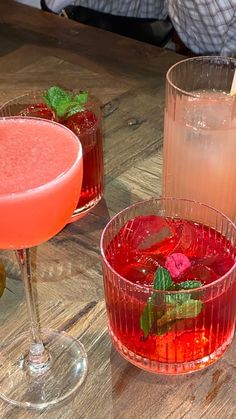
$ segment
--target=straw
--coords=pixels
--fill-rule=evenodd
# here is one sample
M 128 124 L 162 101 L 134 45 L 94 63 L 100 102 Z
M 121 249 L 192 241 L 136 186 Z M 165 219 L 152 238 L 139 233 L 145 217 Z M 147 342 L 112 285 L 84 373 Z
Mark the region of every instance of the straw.
M 236 71 L 235 69 L 234 76 L 230 92 L 230 95 L 236 95 Z

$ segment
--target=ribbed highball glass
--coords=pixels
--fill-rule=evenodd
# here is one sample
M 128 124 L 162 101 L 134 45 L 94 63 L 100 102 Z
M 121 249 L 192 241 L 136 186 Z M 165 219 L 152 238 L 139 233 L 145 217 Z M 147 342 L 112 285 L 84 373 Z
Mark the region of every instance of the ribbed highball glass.
M 191 199 L 208 204 L 220 210 L 236 222 L 236 163 L 236 95 L 230 95 L 232 82 L 236 68 L 236 59 L 227 57 L 196 57 L 184 60 L 171 67 L 167 73 L 166 82 L 163 167 L 163 196 Z

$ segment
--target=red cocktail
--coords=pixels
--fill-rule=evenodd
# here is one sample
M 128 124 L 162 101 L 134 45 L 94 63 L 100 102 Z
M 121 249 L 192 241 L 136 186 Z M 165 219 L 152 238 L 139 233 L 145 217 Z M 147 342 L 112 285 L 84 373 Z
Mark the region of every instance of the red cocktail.
M 156 373 L 174 374 L 190 372 L 205 367 L 218 359 L 224 352 L 232 340 L 235 325 L 236 297 L 235 249 L 236 237 L 235 227 L 226 217 L 209 207 L 189 201 L 169 199 L 158 199 L 139 203 L 123 211 L 112 219 L 104 231 L 101 243 L 103 258 L 104 280 L 105 294 L 110 333 L 114 344 L 120 353 L 131 362 L 140 367 Z
M 38 117 L 55 121 L 65 126 L 70 129 L 78 136 L 83 148 L 83 178 L 81 195 L 75 211 L 70 221 L 75 221 L 85 214 L 99 202 L 103 194 L 104 184 L 103 144 L 101 106 L 97 99 L 86 92 L 74 92 L 66 91 L 56 86 L 53 86 L 47 90 L 33 93 L 29 93 L 12 100 L 3 105 L 0 111 L 1 116 L 8 116 L 17 115 Z

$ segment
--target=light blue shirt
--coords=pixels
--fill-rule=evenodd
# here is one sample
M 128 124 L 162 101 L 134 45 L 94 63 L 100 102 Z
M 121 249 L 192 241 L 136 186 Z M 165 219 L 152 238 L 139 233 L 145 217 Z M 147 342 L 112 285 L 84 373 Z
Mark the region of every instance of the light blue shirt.
M 47 6 L 53 11 L 58 13 L 64 8 L 69 5 L 74 5 L 86 7 L 99 11 L 115 15 L 146 18 L 161 19 L 165 19 L 169 16 L 179 36 L 185 45 L 196 54 L 215 54 L 236 56 L 236 0 L 135 0 L 46 0 Z M 17 0 L 32 5 L 40 0 Z

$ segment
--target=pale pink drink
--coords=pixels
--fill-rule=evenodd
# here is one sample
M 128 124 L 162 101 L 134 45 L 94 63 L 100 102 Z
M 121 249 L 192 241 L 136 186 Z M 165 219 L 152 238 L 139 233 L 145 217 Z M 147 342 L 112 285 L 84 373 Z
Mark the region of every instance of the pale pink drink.
M 165 117 L 164 146 L 163 195 L 168 196 L 193 199 L 211 205 L 220 210 L 235 221 L 236 217 L 236 203 L 235 199 L 236 193 L 236 149 L 235 145 L 236 133 L 236 98 L 229 95 L 236 65 L 236 59 L 220 57 L 199 57 L 182 61 L 171 68 L 167 74 Z
M 26 332 L 19 334 L 9 341 L 2 340 L 1 350 L 0 389 L 0 397 L 12 404 L 28 408 L 44 408 L 66 399 L 76 390 L 85 377 L 87 369 L 86 355 L 83 346 L 71 337 L 51 330 L 40 331 L 35 307 L 34 294 L 32 290 L 32 278 L 29 248 L 48 240 L 60 231 L 67 223 L 76 206 L 80 194 L 82 181 L 82 147 L 76 136 L 68 129 L 54 122 L 31 117 L 10 117 L 0 119 L 0 249 L 15 249 L 20 265 L 25 288 L 26 300 L 31 329 L 30 337 Z M 63 371 L 58 367 L 63 364 Z

